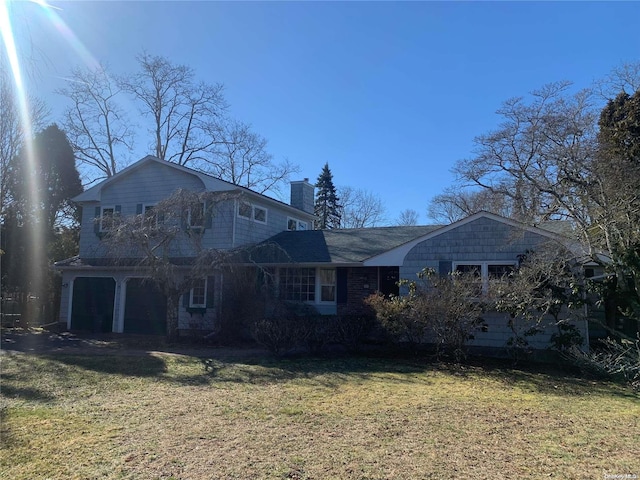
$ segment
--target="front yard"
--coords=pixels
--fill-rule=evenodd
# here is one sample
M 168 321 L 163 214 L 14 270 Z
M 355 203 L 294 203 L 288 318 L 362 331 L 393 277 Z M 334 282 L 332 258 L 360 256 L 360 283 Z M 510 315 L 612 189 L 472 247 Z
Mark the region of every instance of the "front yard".
M 2 355 L 2 451 L 0 455 L 0 478 L 23 479 L 414 479 L 513 479 L 520 478 L 603 479 L 610 475 L 640 475 L 640 397 L 623 386 L 559 373 L 509 368 L 497 365 L 468 367 L 400 360 L 358 358 L 278 360 L 260 356 L 218 354 L 212 349 L 206 358 L 158 353 L 87 355 L 40 355 L 15 353 Z

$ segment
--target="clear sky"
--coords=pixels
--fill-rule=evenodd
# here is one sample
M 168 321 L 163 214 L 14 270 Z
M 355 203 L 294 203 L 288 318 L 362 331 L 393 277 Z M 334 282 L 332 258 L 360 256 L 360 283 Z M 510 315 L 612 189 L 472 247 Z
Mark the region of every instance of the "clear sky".
M 473 138 L 496 127 L 500 119 L 494 113 L 503 101 L 557 80 L 570 80 L 582 88 L 626 61 L 640 61 L 640 2 L 538 2 L 230 2 L 49 1 L 69 31 L 59 26 L 37 5 L 22 3 L 11 5 L 18 41 L 32 44 L 36 67 L 30 92 L 44 100 L 52 110 L 51 121 L 59 120 L 64 100 L 53 93 L 73 67 L 91 58 L 108 64 L 116 74 L 135 70 L 135 55 L 144 50 L 192 67 L 201 80 L 224 83 L 231 116 L 253 125 L 254 130 L 269 140 L 269 149 L 276 159 L 287 158 L 301 167 L 300 178 L 307 177 L 314 181 L 327 161 L 337 184 L 370 190 L 382 198 L 391 223 L 405 207 L 418 211 L 421 223 L 425 223 L 428 200 L 454 182 L 450 169 L 455 161 L 472 155 Z M 138 143 L 137 157 L 147 155 L 143 142 Z

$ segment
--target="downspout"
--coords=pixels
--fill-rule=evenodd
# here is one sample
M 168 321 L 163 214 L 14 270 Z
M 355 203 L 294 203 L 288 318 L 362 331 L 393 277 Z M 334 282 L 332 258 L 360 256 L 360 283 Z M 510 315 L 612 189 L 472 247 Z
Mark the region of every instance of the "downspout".
M 232 222 L 232 248 L 235 248 L 236 244 L 236 224 L 237 218 L 238 204 L 238 200 L 234 199 L 233 203 Z

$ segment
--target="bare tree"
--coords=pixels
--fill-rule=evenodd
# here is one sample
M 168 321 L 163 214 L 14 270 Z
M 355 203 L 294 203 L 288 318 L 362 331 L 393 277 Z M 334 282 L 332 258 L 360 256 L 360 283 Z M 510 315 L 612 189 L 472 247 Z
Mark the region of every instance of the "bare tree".
M 460 187 L 448 187 L 444 192 L 433 197 L 429 203 L 427 211 L 430 218 L 438 222 L 447 223 L 451 223 L 480 211 L 486 211 L 507 217 L 511 217 L 512 211 L 511 199 L 503 194 L 486 189 L 477 190 L 464 189 Z
M 404 209 L 400 214 L 398 218 L 395 223 L 396 225 L 401 226 L 412 226 L 417 225 L 419 220 L 419 216 L 418 212 L 412 209 Z
M 525 222 L 537 222 L 552 218 L 570 218 L 583 225 L 589 224 L 588 212 L 584 210 L 583 197 L 576 195 L 576 188 L 588 181 L 589 169 L 595 152 L 596 126 L 597 113 L 593 107 L 592 93 L 586 89 L 573 95 L 569 93 L 570 85 L 567 81 L 548 85 L 531 93 L 531 102 L 521 98 L 507 100 L 497 112 L 504 119 L 498 130 L 477 137 L 474 157 L 456 163 L 454 171 L 462 183 L 478 186 L 509 199 L 512 205 L 512 217 Z
M 71 104 L 65 111 L 62 124 L 73 147 L 77 159 L 80 163 L 89 168 L 88 179 L 85 183 L 90 184 L 111 176 L 129 163 L 132 150 L 134 136 L 132 126 L 120 104 L 123 94 L 122 90 L 112 78 L 106 67 L 100 66 L 95 69 L 83 69 L 77 68 L 72 71 L 67 87 L 58 90 L 57 93 L 67 98 Z
M 341 200 L 342 210 L 340 228 L 361 228 L 374 227 L 383 223 L 385 219 L 385 209 L 380 197 L 372 192 L 362 189 L 357 189 L 347 186 L 343 186 L 338 189 L 338 196 Z
M 251 189 L 259 193 L 272 192 L 279 192 L 280 185 L 288 180 L 291 174 L 299 173 L 299 167 L 292 164 L 287 160 L 278 164 L 274 162 L 272 155 L 267 150 L 267 140 L 263 137 L 252 131 L 249 125 L 236 121 L 230 120 L 221 127 L 220 140 L 213 152 L 215 154 L 207 162 L 208 166 L 203 165 L 203 168 L 218 177 L 231 183 Z
M 137 74 L 121 79 L 120 84 L 123 89 L 133 95 L 140 105 L 140 113 L 151 120 L 151 124 L 149 129 L 153 139 L 151 146 L 155 157 L 183 165 L 193 166 L 200 161 L 210 158 L 212 149 L 219 141 L 219 123 L 227 107 L 221 84 L 209 84 L 202 82 L 196 82 L 194 71 L 187 66 L 174 64 L 164 57 L 144 53 L 138 57 L 140 70 Z
M 551 84 L 533 92 L 529 101 L 519 98 L 507 101 L 499 111 L 503 121 L 497 130 L 476 138 L 475 157 L 456 163 L 455 170 L 461 183 L 476 186 L 509 199 L 514 217 L 527 223 L 536 223 L 551 219 L 567 219 L 583 251 L 582 256 L 599 265 L 610 275 L 609 288 L 604 297 L 614 298 L 618 305 L 615 314 L 640 323 L 640 263 L 638 255 L 640 240 L 640 196 L 640 172 L 639 168 L 640 132 L 637 127 L 640 120 L 640 93 L 629 94 L 626 90 L 640 84 L 638 65 L 632 64 L 613 71 L 606 82 L 624 90 L 602 108 L 600 92 L 596 89 L 572 93 L 568 82 Z
M 125 217 L 113 217 L 102 240 L 108 254 L 116 265 L 134 267 L 157 286 L 167 299 L 167 339 L 174 340 L 178 335 L 178 323 L 179 303 L 181 295 L 188 293 L 197 281 L 213 273 L 229 263 L 231 258 L 239 253 L 235 251 L 204 248 L 202 242 L 203 235 L 221 205 L 237 197 L 237 193 L 204 192 L 200 193 L 183 190 L 177 190 L 174 194 L 156 205 L 152 210 Z M 102 218 L 103 229 L 106 224 Z

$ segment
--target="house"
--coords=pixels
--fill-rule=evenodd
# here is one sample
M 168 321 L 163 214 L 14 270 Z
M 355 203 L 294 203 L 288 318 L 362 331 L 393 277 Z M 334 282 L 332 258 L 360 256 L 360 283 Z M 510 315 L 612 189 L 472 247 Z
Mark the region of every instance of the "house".
M 108 332 L 151 334 L 166 333 L 166 302 L 162 294 L 153 283 L 145 281 L 144 269 L 125 262 L 114 262 L 104 245 L 103 236 L 109 232 L 109 221 L 114 215 L 127 216 L 144 213 L 179 189 L 194 192 L 218 192 L 230 194 L 230 198 L 216 207 L 215 216 L 189 215 L 185 227 L 198 231 L 202 248 L 228 250 L 260 242 L 282 231 L 308 229 L 313 225 L 314 188 L 307 180 L 291 183 L 292 205 L 287 204 L 188 168 L 147 156 L 79 195 L 72 200 L 82 208 L 79 256 L 55 263 L 55 268 L 62 272 L 62 296 L 59 319 L 68 329 Z M 212 272 L 187 295 L 183 295 L 179 319 L 181 329 L 213 329 L 218 315 L 222 281 L 218 272 Z M 186 262 L 185 254 L 180 254 L 176 260 Z
M 398 279 L 413 279 L 426 266 L 441 273 L 474 270 L 485 280 L 502 274 L 515 266 L 520 255 L 550 242 L 566 243 L 567 239 L 548 229 L 529 226 L 486 212 L 480 212 L 450 225 L 414 226 L 327 230 L 311 230 L 313 219 L 314 188 L 308 181 L 292 182 L 290 205 L 190 169 L 148 156 L 73 199 L 83 208 L 79 256 L 55 264 L 62 273 L 63 297 L 59 318 L 69 329 L 139 333 L 165 333 L 166 302 L 154 284 L 144 281 L 144 269 L 110 263 L 101 244 L 107 218 L 112 214 L 129 215 L 140 214 L 180 188 L 193 191 L 238 192 L 242 196 L 230 199 L 216 210 L 216 215 L 200 224 L 202 243 L 206 248 L 228 250 L 243 246 L 259 246 L 258 252 L 274 248 L 278 255 L 255 255 L 253 261 L 273 271 L 279 295 L 284 300 L 309 304 L 320 314 L 335 315 L 362 313 L 364 306 L 362 301 L 372 293 L 399 294 Z M 224 288 L 224 278 L 220 272 L 212 272 L 183 297 L 180 304 L 179 329 L 215 330 Z M 512 334 L 503 314 L 494 313 L 485 318 L 487 327 L 475 337 L 471 344 L 501 348 Z M 546 347 L 552 331 L 535 337 L 533 346 Z M 581 331 L 586 334 L 586 325 L 578 325 Z

